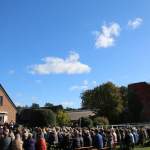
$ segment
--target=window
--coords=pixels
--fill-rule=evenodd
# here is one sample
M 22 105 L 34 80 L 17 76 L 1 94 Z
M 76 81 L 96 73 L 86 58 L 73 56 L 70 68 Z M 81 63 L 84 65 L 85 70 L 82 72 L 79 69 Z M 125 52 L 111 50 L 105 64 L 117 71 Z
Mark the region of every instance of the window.
M 3 96 L 0 96 L 0 106 L 4 105 L 3 104 Z

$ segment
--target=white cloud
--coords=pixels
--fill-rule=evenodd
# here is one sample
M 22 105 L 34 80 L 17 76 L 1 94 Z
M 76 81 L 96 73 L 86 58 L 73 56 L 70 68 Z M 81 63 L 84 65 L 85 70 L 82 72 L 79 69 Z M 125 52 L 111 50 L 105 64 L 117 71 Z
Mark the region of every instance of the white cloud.
M 128 22 L 128 26 L 133 29 L 136 29 L 141 26 L 141 25 L 143 21 L 143 19 L 141 18 L 136 18 L 133 20 L 129 20 Z
M 31 73 L 36 74 L 46 75 L 54 73 L 55 74 L 59 74 L 63 73 L 70 74 L 77 74 L 88 73 L 92 70 L 91 69 L 88 65 L 84 64 L 79 61 L 80 57 L 78 53 L 74 52 L 70 52 L 69 56 L 65 59 L 57 57 L 47 57 L 42 59 L 44 63 L 42 64 L 36 64 L 29 67 Z
M 81 85 L 75 85 L 71 87 L 70 86 L 70 91 L 84 91 L 88 89 L 96 86 L 97 84 L 97 82 L 95 81 L 89 82 L 86 80 L 84 80 Z
M 113 23 L 109 25 L 104 25 L 101 27 L 101 31 L 100 32 L 96 31 L 94 32 L 96 36 L 96 40 L 95 44 L 96 48 L 107 48 L 113 46 L 115 42 L 116 38 L 117 37 L 119 36 L 121 29 L 120 25 L 117 23 Z

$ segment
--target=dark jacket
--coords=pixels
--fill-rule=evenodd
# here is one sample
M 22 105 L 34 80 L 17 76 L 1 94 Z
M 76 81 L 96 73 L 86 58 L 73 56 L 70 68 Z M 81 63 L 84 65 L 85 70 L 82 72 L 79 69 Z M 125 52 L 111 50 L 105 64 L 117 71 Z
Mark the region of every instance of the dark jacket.
M 11 137 L 5 136 L 7 137 L 2 138 L 0 142 L 0 150 L 10 150 L 11 148 L 11 141 L 12 143 Z
M 33 138 L 29 138 L 31 139 L 27 139 L 25 142 L 24 140 L 24 150 L 35 150 L 35 140 Z
M 86 134 L 84 137 L 84 145 L 85 147 L 92 146 L 92 140 L 91 136 Z
M 103 148 L 103 141 L 102 134 L 101 136 L 98 132 L 95 136 L 95 147 L 99 149 Z
M 80 138 L 81 137 L 77 136 L 73 138 L 73 149 L 78 148 L 82 147 L 81 146 L 81 143 Z

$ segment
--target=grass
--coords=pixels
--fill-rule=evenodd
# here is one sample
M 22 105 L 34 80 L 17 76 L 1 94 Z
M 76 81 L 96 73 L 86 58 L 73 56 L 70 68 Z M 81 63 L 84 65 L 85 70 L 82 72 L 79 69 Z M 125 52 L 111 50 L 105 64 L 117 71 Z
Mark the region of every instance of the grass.
M 146 147 L 142 148 L 138 147 L 140 148 L 136 148 L 133 150 L 150 150 L 150 147 Z
M 150 150 L 150 147 L 137 147 L 135 148 L 133 149 L 135 150 Z M 119 150 L 119 148 L 116 149 Z

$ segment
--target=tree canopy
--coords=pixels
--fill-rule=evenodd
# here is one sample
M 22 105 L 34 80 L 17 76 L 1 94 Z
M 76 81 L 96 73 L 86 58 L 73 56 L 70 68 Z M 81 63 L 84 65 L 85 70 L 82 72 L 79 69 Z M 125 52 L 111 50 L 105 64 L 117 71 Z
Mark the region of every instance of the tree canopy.
M 120 114 L 122 113 L 123 109 L 123 101 L 122 96 L 120 90 L 120 88 L 116 86 L 112 83 L 110 81 L 99 86 L 94 88 L 95 89 L 84 91 L 81 95 L 82 103 L 82 107 L 85 108 L 95 109 L 98 110 L 98 114 L 101 116 L 104 116 L 108 118 L 111 123 L 113 123 L 117 122 Z
M 61 110 L 59 111 L 58 111 L 56 116 L 57 124 L 61 126 L 65 125 L 69 125 L 70 121 L 69 115 L 65 112 Z
M 105 117 L 98 117 L 94 118 L 93 122 L 94 126 L 103 125 L 109 125 L 109 120 Z
M 36 103 L 32 103 L 31 108 L 36 109 L 40 108 L 40 105 Z
M 82 127 L 89 127 L 89 128 L 93 126 L 93 122 L 90 118 L 86 117 L 81 117 L 83 118 L 79 119 L 79 125 Z
M 56 121 L 56 117 L 54 113 L 49 109 L 25 109 L 21 111 L 19 119 L 20 123 L 24 124 L 28 126 L 34 127 L 37 126 L 42 127 L 50 125 L 53 125 L 51 126 L 55 125 Z

